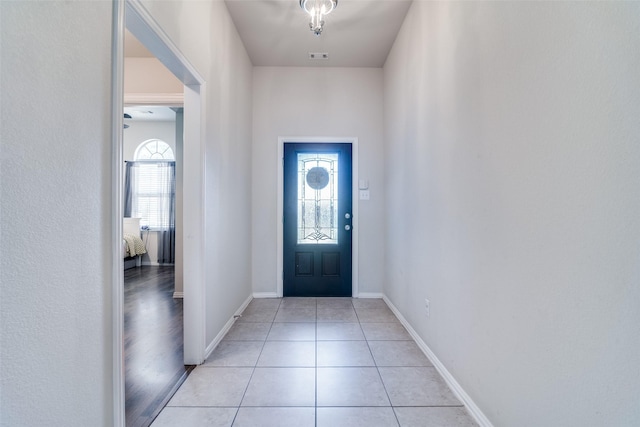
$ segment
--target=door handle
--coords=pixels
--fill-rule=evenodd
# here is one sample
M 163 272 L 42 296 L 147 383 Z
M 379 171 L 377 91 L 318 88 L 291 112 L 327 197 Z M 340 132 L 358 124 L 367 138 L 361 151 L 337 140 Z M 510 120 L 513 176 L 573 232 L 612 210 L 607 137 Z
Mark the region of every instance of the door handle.
M 345 227 L 344 227 L 346 231 L 350 231 L 351 230 L 351 226 L 349 225 L 345 225 Z
M 351 214 L 349 213 L 345 213 L 345 217 L 346 219 L 350 219 L 351 218 Z

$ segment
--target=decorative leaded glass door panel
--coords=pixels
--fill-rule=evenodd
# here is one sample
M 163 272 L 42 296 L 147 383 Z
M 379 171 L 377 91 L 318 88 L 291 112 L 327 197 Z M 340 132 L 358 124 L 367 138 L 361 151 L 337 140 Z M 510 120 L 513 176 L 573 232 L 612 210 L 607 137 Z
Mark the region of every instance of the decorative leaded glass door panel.
M 352 205 L 351 144 L 343 143 L 312 144 L 304 143 L 284 143 L 284 296 L 352 296 L 351 281 L 352 272 L 351 261 L 352 251 L 351 247 Z

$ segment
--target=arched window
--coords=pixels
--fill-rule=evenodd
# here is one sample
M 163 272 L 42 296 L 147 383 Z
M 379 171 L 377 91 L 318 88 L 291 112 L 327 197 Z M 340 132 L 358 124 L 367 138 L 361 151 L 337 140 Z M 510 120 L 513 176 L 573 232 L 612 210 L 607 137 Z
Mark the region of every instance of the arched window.
M 175 159 L 173 151 L 167 143 L 158 139 L 150 139 L 141 143 L 136 150 L 134 156 L 134 160 L 173 160 Z

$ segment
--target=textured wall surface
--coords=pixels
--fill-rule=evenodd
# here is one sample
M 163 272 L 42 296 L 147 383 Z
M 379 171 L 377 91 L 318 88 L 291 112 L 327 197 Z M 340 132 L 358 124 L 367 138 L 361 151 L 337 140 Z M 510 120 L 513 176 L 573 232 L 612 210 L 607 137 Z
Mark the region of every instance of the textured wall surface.
M 384 244 L 382 229 L 384 208 L 382 126 L 382 70 L 371 68 L 354 69 L 338 68 L 254 67 L 254 73 L 252 170 L 253 174 L 253 223 L 253 292 L 277 292 L 277 251 L 278 137 L 358 137 L 360 178 L 366 178 L 370 181 L 371 200 L 359 201 L 359 259 L 355 261 L 359 264 L 359 291 L 378 293 L 382 291 Z
M 495 426 L 608 425 L 627 426 L 640 424 L 640 333 L 640 163 L 640 78 L 640 4 L 631 2 L 414 2 L 385 66 L 386 274 L 385 293 Z M 425 315 L 424 298 L 431 299 L 430 318 Z
M 0 201 L 0 426 L 112 426 L 111 386 L 112 382 L 111 287 L 111 167 L 110 106 L 112 5 L 108 2 L 2 2 L 0 6 L 1 96 Z

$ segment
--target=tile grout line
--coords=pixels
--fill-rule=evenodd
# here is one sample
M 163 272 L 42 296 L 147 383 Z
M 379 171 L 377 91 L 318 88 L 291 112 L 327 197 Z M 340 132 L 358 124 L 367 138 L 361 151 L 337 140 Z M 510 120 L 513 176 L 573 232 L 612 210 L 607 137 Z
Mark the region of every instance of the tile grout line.
M 365 340 L 366 343 L 374 363 L 377 373 L 386 395 L 389 401 L 389 405 L 396 421 L 397 426 L 401 426 L 400 421 L 398 418 L 385 383 L 380 372 L 379 366 L 377 361 L 369 344 L 369 340 L 363 330 L 362 330 Z M 361 328 L 362 329 L 362 325 L 358 316 L 359 323 Z M 357 310 L 356 313 L 357 316 Z
M 266 335 L 265 335 L 261 350 L 260 351 L 253 367 L 252 372 L 246 385 L 236 411 L 236 412 L 230 426 L 234 425 L 240 410 L 250 384 L 256 371 L 256 370 L 260 357 L 261 356 L 272 328 L 273 328 L 273 324 L 278 311 L 283 300 L 281 300 L 270 324 L 269 330 L 268 330 Z

